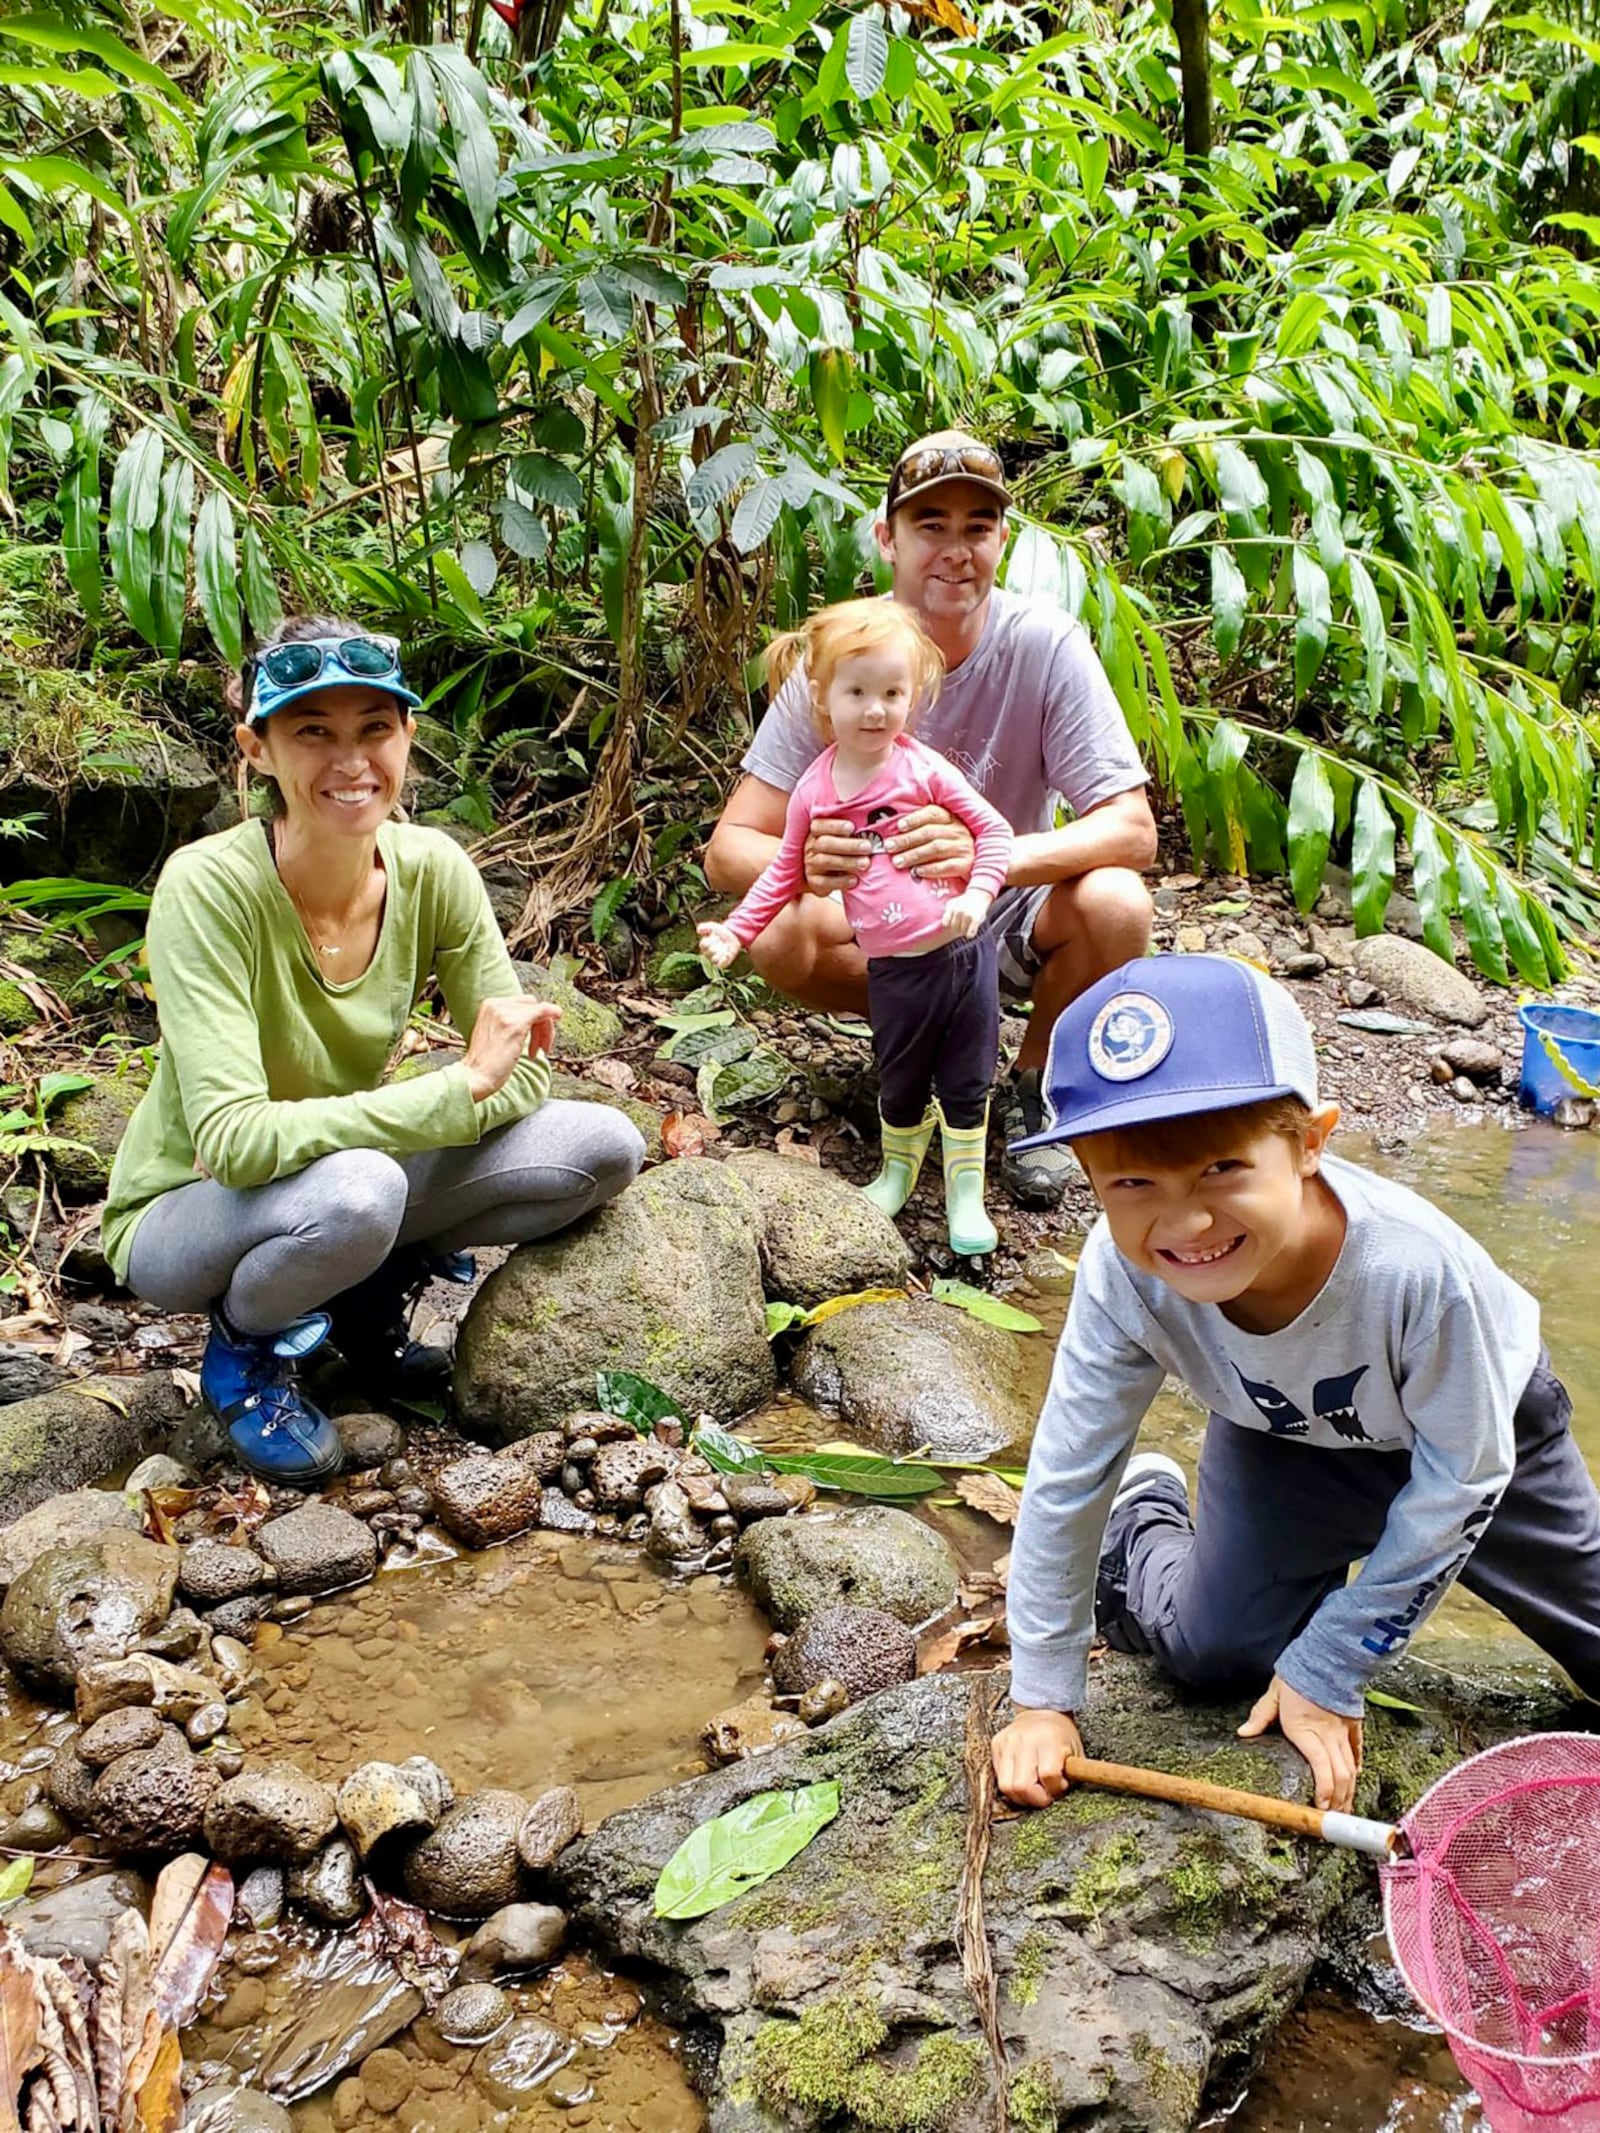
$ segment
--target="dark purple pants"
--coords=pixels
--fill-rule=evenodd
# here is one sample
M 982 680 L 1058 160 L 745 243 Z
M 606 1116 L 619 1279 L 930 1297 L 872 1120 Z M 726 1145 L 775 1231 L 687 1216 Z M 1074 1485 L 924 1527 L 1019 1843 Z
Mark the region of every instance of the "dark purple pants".
M 880 1079 L 879 1115 L 890 1125 L 909 1128 L 920 1123 L 935 1091 L 950 1126 L 969 1129 L 983 1123 L 998 1055 L 999 1011 L 997 952 L 993 936 L 985 931 L 973 940 L 954 940 L 923 955 L 868 958 L 869 1015 Z

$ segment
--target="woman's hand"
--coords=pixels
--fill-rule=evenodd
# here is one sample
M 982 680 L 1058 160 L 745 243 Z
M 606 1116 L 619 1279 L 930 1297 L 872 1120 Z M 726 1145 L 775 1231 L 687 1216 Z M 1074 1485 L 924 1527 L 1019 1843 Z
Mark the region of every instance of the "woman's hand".
M 737 934 L 726 924 L 718 921 L 700 922 L 697 931 L 700 953 L 719 970 L 727 970 L 741 953 L 742 944 Z
M 1315 1788 L 1315 1805 L 1343 1813 L 1352 1812 L 1356 1781 L 1362 1766 L 1363 1722 L 1328 1711 L 1310 1700 L 1276 1674 L 1238 1733 L 1241 1738 L 1259 1737 L 1275 1723 L 1310 1765 Z
M 872 848 L 864 837 L 858 836 L 847 818 L 816 817 L 812 820 L 804 849 L 803 861 L 806 886 L 814 895 L 823 896 L 853 886 L 866 872 L 871 860 Z
M 885 840 L 885 849 L 898 869 L 912 871 L 918 878 L 930 880 L 966 879 L 971 874 L 976 848 L 972 831 L 942 807 L 931 803 L 901 817 L 892 836 Z
M 561 1014 L 559 1006 L 525 995 L 487 999 L 480 1004 L 463 1060 L 473 1100 L 480 1104 L 503 1087 L 522 1058 L 549 1052 Z
M 1026 1806 L 1044 1807 L 1069 1789 L 1063 1766 L 1068 1757 L 1083 1757 L 1085 1746 L 1073 1715 L 1042 1709 L 1019 1709 L 1014 1719 L 995 1736 L 991 1749 L 998 1788 L 1006 1797 Z

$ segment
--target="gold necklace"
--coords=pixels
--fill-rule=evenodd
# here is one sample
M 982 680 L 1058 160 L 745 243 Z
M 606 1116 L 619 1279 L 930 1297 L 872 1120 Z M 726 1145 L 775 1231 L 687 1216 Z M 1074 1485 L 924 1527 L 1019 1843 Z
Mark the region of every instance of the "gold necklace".
M 274 864 L 282 884 L 315 952 L 321 957 L 337 957 L 343 953 L 343 943 L 326 943 L 320 936 L 320 930 L 282 871 L 276 838 L 271 845 Z M 339 930 L 347 930 L 352 921 L 348 916 L 340 925 Z

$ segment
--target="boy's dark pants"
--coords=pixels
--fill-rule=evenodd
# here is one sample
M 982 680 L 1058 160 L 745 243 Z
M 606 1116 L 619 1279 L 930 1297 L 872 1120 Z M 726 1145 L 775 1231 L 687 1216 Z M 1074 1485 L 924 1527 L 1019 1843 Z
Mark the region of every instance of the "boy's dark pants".
M 1213 1413 L 1201 1453 L 1195 1523 L 1158 1496 L 1135 1496 L 1113 1513 L 1105 1547 L 1126 1546 L 1127 1574 L 1121 1609 L 1101 1622 L 1109 1641 L 1119 1649 L 1153 1653 L 1175 1677 L 1196 1687 L 1264 1689 L 1281 1654 L 1330 1592 L 1344 1585 L 1350 1565 L 1370 1552 L 1410 1471 L 1410 1453 L 1351 1452 L 1301 1445 L 1237 1426 Z M 1492 1604 L 1562 1666 L 1585 1695 L 1600 1701 L 1600 1497 L 1568 1429 L 1571 1398 L 1542 1362 L 1530 1380 L 1515 1416 L 1517 1459 L 1513 1479 L 1459 1578 L 1460 1585 Z
M 879 1108 L 883 1120 L 896 1127 L 915 1127 L 924 1118 L 931 1093 L 937 1092 L 946 1122 L 957 1129 L 970 1129 L 983 1123 L 998 1054 L 999 1014 L 997 951 L 993 935 L 982 931 L 974 940 L 953 940 L 922 955 L 868 958 L 869 1015 L 880 1078 Z

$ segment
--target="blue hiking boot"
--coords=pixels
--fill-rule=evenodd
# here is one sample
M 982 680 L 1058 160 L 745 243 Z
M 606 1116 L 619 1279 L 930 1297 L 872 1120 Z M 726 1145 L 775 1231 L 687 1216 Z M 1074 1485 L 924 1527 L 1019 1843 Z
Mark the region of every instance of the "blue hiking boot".
M 329 1321 L 326 1312 L 309 1312 L 275 1334 L 247 1335 L 233 1328 L 218 1305 L 211 1312 L 211 1330 L 200 1372 L 202 1396 L 211 1412 L 226 1425 L 231 1447 L 248 1470 L 262 1479 L 293 1487 L 310 1487 L 338 1473 L 344 1448 L 332 1421 L 303 1396 L 293 1377 L 296 1362 L 316 1349 L 327 1336 Z
M 330 1300 L 331 1342 L 361 1381 L 361 1389 L 372 1397 L 437 1398 L 446 1392 L 453 1359 L 449 1348 L 412 1339 L 409 1328 L 410 1314 L 428 1283 L 436 1278 L 460 1285 L 470 1284 L 477 1272 L 471 1253 L 440 1252 L 422 1244 L 397 1248 L 372 1275 Z

